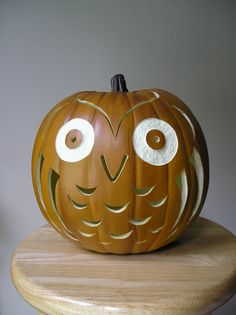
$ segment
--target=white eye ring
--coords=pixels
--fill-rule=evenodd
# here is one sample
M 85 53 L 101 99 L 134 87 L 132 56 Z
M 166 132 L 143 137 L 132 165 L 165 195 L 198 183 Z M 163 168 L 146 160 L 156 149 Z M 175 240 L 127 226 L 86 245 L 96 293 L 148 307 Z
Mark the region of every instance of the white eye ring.
M 94 130 L 91 124 L 87 120 L 80 118 L 74 118 L 61 127 L 58 132 L 56 138 L 55 145 L 57 153 L 61 159 L 67 162 L 76 162 L 81 160 L 88 156 L 93 148 L 95 135 L 94 134 Z M 74 129 L 79 131 L 82 135 L 82 139 L 80 145 L 75 148 L 69 148 L 66 144 L 66 137 L 69 132 Z
M 170 162 L 174 157 L 177 152 L 178 148 L 178 139 L 176 133 L 172 127 L 166 122 L 157 118 L 149 118 L 140 122 L 136 127 L 133 133 L 133 143 L 134 149 L 137 155 L 144 161 L 152 165 L 159 166 L 164 165 Z M 160 149 L 156 150 L 150 147 L 147 142 L 146 139 L 148 132 L 152 130 L 158 130 L 162 132 L 165 138 L 165 142 L 164 146 Z

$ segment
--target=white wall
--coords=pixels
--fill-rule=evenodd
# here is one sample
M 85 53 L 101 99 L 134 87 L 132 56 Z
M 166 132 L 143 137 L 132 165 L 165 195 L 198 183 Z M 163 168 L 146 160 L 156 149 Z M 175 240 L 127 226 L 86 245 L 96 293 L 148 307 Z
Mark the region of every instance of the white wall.
M 51 106 L 66 96 L 80 90 L 110 90 L 110 77 L 117 73 L 125 73 L 129 90 L 144 88 L 159 87 L 172 91 L 188 104 L 198 118 L 205 133 L 208 144 L 211 164 L 211 181 L 207 200 L 202 214 L 236 233 L 235 196 L 236 155 L 235 144 L 236 125 L 235 121 L 236 107 L 235 101 L 236 63 L 236 17 L 236 2 L 228 0 L 217 1 L 209 0 L 161 0 L 97 0 L 0 0 L 0 191 L 0 315 L 22 314 L 31 315 L 36 313 L 18 294 L 11 283 L 9 272 L 11 254 L 19 241 L 36 228 L 45 223 L 36 203 L 32 189 L 30 169 L 31 152 L 35 135 L 41 121 Z M 235 315 L 236 298 L 214 314 Z

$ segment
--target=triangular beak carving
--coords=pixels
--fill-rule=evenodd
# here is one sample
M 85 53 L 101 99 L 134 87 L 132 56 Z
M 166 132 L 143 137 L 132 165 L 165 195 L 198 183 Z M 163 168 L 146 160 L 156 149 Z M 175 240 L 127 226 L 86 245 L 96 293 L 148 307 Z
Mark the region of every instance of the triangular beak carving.
M 101 158 L 102 164 L 105 171 L 107 175 L 107 176 L 112 183 L 116 182 L 120 176 L 122 172 L 129 157 L 128 155 L 124 155 L 121 162 L 119 167 L 115 175 L 113 176 L 110 171 L 108 167 L 106 159 L 104 155 L 102 153 Z

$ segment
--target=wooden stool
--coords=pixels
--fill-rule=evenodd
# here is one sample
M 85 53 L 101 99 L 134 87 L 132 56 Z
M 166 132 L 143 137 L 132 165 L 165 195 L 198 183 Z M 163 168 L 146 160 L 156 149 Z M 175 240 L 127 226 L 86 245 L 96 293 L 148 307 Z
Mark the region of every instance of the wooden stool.
M 225 302 L 235 293 L 236 285 L 236 237 L 222 226 L 200 217 L 196 222 L 179 241 L 153 253 L 134 255 L 97 254 L 80 248 L 64 238 L 47 225 L 33 233 L 17 247 L 12 262 L 12 278 L 17 289 L 24 299 L 36 308 L 40 314 L 54 315 L 103 314 L 148 315 L 152 314 L 165 315 L 182 315 L 205 314 L 211 312 Z

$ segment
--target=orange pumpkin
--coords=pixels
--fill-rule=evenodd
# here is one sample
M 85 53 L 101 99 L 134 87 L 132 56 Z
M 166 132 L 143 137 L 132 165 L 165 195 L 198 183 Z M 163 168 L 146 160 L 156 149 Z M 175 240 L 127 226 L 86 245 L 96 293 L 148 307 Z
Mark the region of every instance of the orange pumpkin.
M 87 249 L 103 253 L 136 253 L 152 251 L 178 239 L 197 217 L 203 205 L 208 187 L 209 173 L 207 147 L 201 128 L 189 108 L 178 98 L 169 92 L 159 89 L 150 89 L 128 92 L 123 75 L 115 75 L 112 80 L 113 92 L 81 92 L 73 94 L 62 101 L 49 112 L 42 123 L 37 135 L 32 155 L 32 175 L 35 194 L 42 213 L 51 225 L 64 236 Z

